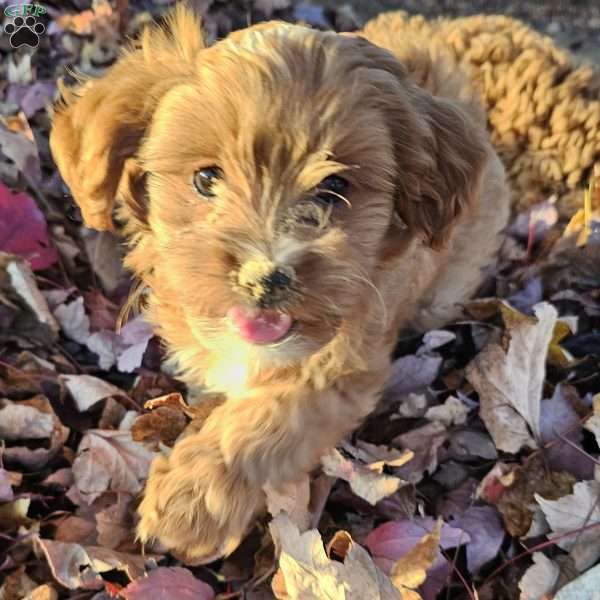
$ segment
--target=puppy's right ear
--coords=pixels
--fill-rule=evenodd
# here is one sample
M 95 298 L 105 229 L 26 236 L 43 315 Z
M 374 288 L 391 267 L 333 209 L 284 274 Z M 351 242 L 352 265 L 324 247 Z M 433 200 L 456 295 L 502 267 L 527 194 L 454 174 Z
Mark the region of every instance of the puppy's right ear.
M 135 155 L 160 99 L 171 87 L 185 81 L 194 73 L 199 51 L 205 48 L 200 23 L 193 12 L 179 5 L 167 19 L 165 28 L 154 26 L 143 31 L 141 42 L 130 48 L 104 76 L 98 79 L 82 80 L 80 85 L 74 89 L 61 89 L 62 98 L 55 108 L 50 139 L 50 148 L 59 170 L 81 210 L 86 226 L 100 230 L 113 230 L 112 214 L 116 199 L 123 200 L 125 215 L 140 220 L 144 209 L 136 193 L 142 173 L 135 163 Z

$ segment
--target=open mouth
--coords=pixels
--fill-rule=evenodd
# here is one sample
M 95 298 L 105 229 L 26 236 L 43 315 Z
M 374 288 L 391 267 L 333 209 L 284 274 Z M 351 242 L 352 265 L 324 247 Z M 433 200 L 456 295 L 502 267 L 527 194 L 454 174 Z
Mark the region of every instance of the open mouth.
M 228 311 L 227 316 L 229 320 L 234 326 L 238 334 L 246 341 L 255 344 L 269 344 L 281 341 L 288 336 L 292 329 L 294 322 L 290 315 L 276 310 L 262 309 L 248 309 L 241 307 L 233 307 Z

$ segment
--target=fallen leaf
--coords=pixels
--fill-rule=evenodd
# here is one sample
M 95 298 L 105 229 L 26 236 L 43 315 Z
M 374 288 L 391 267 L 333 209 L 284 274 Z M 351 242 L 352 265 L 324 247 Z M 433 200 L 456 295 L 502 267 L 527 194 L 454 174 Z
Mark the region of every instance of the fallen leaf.
M 134 500 L 132 495 L 121 493 L 117 495 L 117 501 L 107 508 L 97 511 L 95 516 L 98 535 L 97 542 L 100 546 L 111 549 L 118 549 L 123 542 L 133 540 L 134 535 L 133 520 L 131 517 Z
M 532 556 L 534 564 L 527 569 L 519 583 L 519 588 L 521 591 L 520 600 L 544 600 L 552 598 L 552 593 L 559 578 L 560 572 L 560 567 L 541 552 L 534 552 Z
M 421 538 L 418 543 L 399 559 L 393 566 L 390 573 L 390 577 L 395 586 L 402 592 L 403 599 L 407 597 L 421 598 L 414 591 L 425 582 L 428 570 L 432 567 L 436 560 L 439 553 L 440 536 L 443 523 L 439 518 L 432 531 Z
M 120 596 L 126 600 L 147 600 L 151 598 L 155 600 L 211 600 L 215 597 L 212 588 L 207 584 L 198 579 L 187 569 L 180 567 L 160 567 L 150 572 L 147 576 L 136 579 L 120 592 Z
M 321 462 L 324 471 L 327 475 L 340 478 L 348 482 L 353 492 L 371 504 L 374 505 L 382 499 L 396 492 L 404 482 L 398 477 L 378 473 L 359 463 L 343 457 L 339 451 L 334 449 L 332 452 L 322 457 Z
M 366 551 L 350 539 L 347 544 L 348 548 L 343 563 L 330 559 L 327 555 L 318 531 L 313 529 L 301 534 L 288 517 L 282 512 L 269 525 L 274 540 L 281 549 L 279 561 L 280 574 L 273 579 L 273 590 L 278 600 L 402 600 L 400 593 L 391 582 L 377 567 Z
M 396 562 L 418 544 L 425 534 L 431 533 L 434 529 L 436 522 L 432 517 L 418 517 L 411 520 L 393 521 L 382 524 L 370 533 L 365 540 L 365 545 L 371 553 L 374 561 L 384 573 L 389 573 Z M 429 570 L 427 580 L 421 588 L 421 593 L 429 598 L 435 598 L 436 594 L 444 587 L 450 568 L 446 560 L 438 550 L 435 562 Z M 469 543 L 471 537 L 465 532 L 444 523 L 440 535 L 439 546 L 445 550 Z
M 56 590 L 51 586 L 47 584 L 42 585 L 37 587 L 24 597 L 23 600 L 58 600 L 58 594 Z
M 392 365 L 390 375 L 386 383 L 384 393 L 386 396 L 393 397 L 421 391 L 432 383 L 436 378 L 442 363 L 442 358 L 437 355 L 430 355 L 424 354 L 419 356 L 415 355 L 411 355 L 399 358 Z
M 369 469 L 382 473 L 385 466 L 395 468 L 400 467 L 409 462 L 414 456 L 411 451 L 401 451 L 387 446 L 371 444 L 358 439 L 354 445 L 343 441 L 342 448 L 354 458 L 359 460 L 366 464 Z
M 496 460 L 498 455 L 495 447 L 489 435 L 482 432 L 472 430 L 464 429 L 451 434 L 449 441 L 448 456 L 457 460 L 467 460 L 475 457 L 479 457 L 488 460 Z
M 584 453 L 581 444 L 583 438 L 581 422 L 569 398 L 574 397 L 575 401 L 579 400 L 576 389 L 567 385 L 558 384 L 551 399 L 543 400 L 541 404 L 541 439 L 545 447 L 544 453 L 548 464 L 552 469 L 568 471 L 581 479 L 591 479 L 593 474 L 594 461 Z
M 554 596 L 553 600 L 596 600 L 600 583 L 600 565 L 596 565 L 584 573 L 574 580 L 567 584 Z
M 406 465 L 397 470 L 398 475 L 404 479 L 413 483 L 418 483 L 423 478 L 425 473 L 433 474 L 438 464 L 438 451 L 447 438 L 447 433 L 445 428 L 440 422 L 433 422 L 418 428 L 414 429 L 393 439 L 391 444 L 398 445 L 403 449 L 412 451 L 414 455 L 413 459 Z
M 93 376 L 87 375 L 60 375 L 59 380 L 65 383 L 67 389 L 71 395 L 79 412 L 84 412 L 88 410 L 99 401 L 114 396 L 123 396 L 124 392 L 115 386 L 103 380 Z
M 159 442 L 167 446 L 172 447 L 179 436 L 185 428 L 188 421 L 183 411 L 166 406 L 161 406 L 150 412 L 139 416 L 133 424 L 131 431 L 133 440 L 140 442 L 159 444 Z
M 305 530 L 310 526 L 311 520 L 311 514 L 309 509 L 310 493 L 310 478 L 305 476 L 297 482 L 288 483 L 276 489 L 271 484 L 266 484 L 263 488 L 265 492 L 267 501 L 267 508 L 270 514 L 275 517 L 281 512 L 285 513 L 296 527 L 301 531 Z
M 85 249 L 93 270 L 98 277 L 104 290 L 109 293 L 115 290 L 125 277 L 125 271 L 123 265 L 123 249 L 120 241 L 118 237 L 110 232 L 100 232 L 88 229 L 82 230 L 82 237 Z
M 3 455 L 5 460 L 18 463 L 32 470 L 40 469 L 59 453 L 69 434 L 68 428 L 64 427 L 54 412 L 50 403 L 47 398 L 41 395 L 37 395 L 30 399 L 18 402 L 12 402 L 8 400 L 2 400 L 2 406 L 14 416 L 5 423 L 2 418 L 3 426 L 9 425 L 2 437 L 13 440 L 32 439 L 47 439 L 46 447 L 38 447 L 31 449 L 25 446 L 11 446 L 3 448 Z
M 438 421 L 447 427 L 454 425 L 460 425 L 465 423 L 470 409 L 455 396 L 451 396 L 441 405 L 430 407 L 425 414 L 425 418 L 431 421 Z
M 84 293 L 85 306 L 86 306 L 90 321 L 90 327 L 92 331 L 99 331 L 106 330 L 113 331 L 115 330 L 120 308 L 119 306 L 107 298 L 99 289 L 96 288 L 88 292 Z
M 59 325 L 55 318 L 50 311 L 44 296 L 40 293 L 30 266 L 28 262 L 16 256 L 0 252 L 0 280 L 5 279 L 2 276 L 2 269 L 6 273 L 10 285 L 15 294 L 19 297 L 35 316 L 38 322 L 46 326 L 54 339 L 59 330 Z
M 58 258 L 57 252 L 50 242 L 45 217 L 31 197 L 23 193 L 13 193 L 4 185 L 0 181 L 0 250 L 9 253 L 16 254 L 28 260 L 33 270 L 45 269 L 57 262 Z
M 8 471 L 0 467 L 0 502 L 8 502 L 14 500 L 14 493 L 12 489 L 12 479 Z M 2 411 L 0 409 L 0 419 L 2 415 Z
M 115 570 L 123 571 L 132 580 L 136 579 L 144 573 L 146 559 L 142 556 L 117 552 L 97 546 L 82 546 L 78 544 L 58 542 L 34 536 L 35 545 L 42 551 L 57 582 L 70 589 L 100 589 L 105 585 L 100 573 Z
M 541 494 L 535 494 L 535 499 L 540 506 L 552 530 L 551 538 L 561 536 L 556 542 L 558 546 L 567 551 L 573 559 L 578 570 L 582 572 L 595 563 L 600 557 L 600 483 L 593 481 L 584 481 L 575 483 L 572 494 L 566 495 L 555 500 L 549 500 Z M 591 525 L 590 529 L 583 531 L 575 531 Z M 570 532 L 576 532 L 571 535 L 564 535 Z
M 154 454 L 148 450 L 141 444 L 132 440 L 130 431 L 112 431 L 90 429 L 84 436 L 79 446 L 76 459 L 73 464 L 73 473 L 76 487 L 81 497 L 86 504 L 90 504 L 103 493 L 107 491 L 124 492 L 135 495 L 140 492 Z
M 516 537 L 526 536 L 531 528 L 536 506 L 535 499 L 537 493 L 549 498 L 559 498 L 571 492 L 575 479 L 572 474 L 564 471 L 552 471 L 547 468 L 542 455 L 538 454 L 528 460 L 522 465 L 507 465 L 499 462 L 482 481 L 478 490 L 478 497 L 497 507 L 502 516 L 506 530 L 511 536 Z
M 541 397 L 545 374 L 545 362 L 557 315 L 556 309 L 546 302 L 534 306 L 535 320 L 514 311 L 507 325 L 508 346 L 506 350 L 501 343 L 489 343 L 484 349 L 468 366 L 466 372 L 467 377 L 480 396 L 481 416 L 491 434 L 498 449 L 516 454 L 524 445 L 535 449 L 541 436 L 540 427 Z
M 49 438 L 52 434 L 54 424 L 52 415 L 41 411 L 30 403 L 24 403 L 12 402 L 8 400 L 0 400 L 0 437 L 8 440 L 31 439 L 38 439 Z
M 471 506 L 460 516 L 452 521 L 452 525 L 466 532 L 470 536 L 470 541 L 466 548 L 467 556 L 467 563 L 469 570 L 472 574 L 477 574 L 482 567 L 497 556 L 505 537 L 505 532 L 498 511 L 490 506 Z
M 67 337 L 83 345 L 85 345 L 90 335 L 90 322 L 88 317 L 85 313 L 83 296 L 79 296 L 70 303 L 62 304 L 53 311 L 54 315 L 58 321 L 63 332 Z
M 22 113 L 20 113 L 11 119 L 0 116 L 0 152 L 14 163 L 17 168 L 19 173 L 23 175 L 26 181 L 30 185 L 39 185 L 41 178 L 41 171 L 37 145 L 26 118 Z
M 29 525 L 32 521 L 27 516 L 31 502 L 30 498 L 20 498 L 8 503 L 0 505 L 0 526 L 3 531 L 15 530 L 22 525 Z

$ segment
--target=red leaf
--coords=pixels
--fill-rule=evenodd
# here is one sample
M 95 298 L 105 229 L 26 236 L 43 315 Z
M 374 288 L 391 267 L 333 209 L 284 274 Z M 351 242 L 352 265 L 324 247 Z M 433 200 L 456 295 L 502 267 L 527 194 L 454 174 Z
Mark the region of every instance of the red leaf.
M 0 250 L 22 256 L 30 262 L 33 270 L 39 270 L 47 268 L 58 260 L 58 254 L 48 238 L 47 226 L 44 216 L 31 197 L 23 193 L 13 193 L 0 182 Z
M 125 600 L 146 600 L 150 598 L 154 600 L 214 600 L 214 592 L 209 585 L 195 578 L 189 570 L 179 567 L 168 568 L 160 567 L 150 572 L 148 576 L 139 578 L 132 582 L 120 593 Z

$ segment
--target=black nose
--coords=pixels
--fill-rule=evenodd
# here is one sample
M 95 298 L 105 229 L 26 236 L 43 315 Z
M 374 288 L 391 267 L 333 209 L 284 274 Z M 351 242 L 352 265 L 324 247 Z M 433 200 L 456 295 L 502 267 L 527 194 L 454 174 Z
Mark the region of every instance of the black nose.
M 265 296 L 272 296 L 289 287 L 291 283 L 291 277 L 283 271 L 275 270 L 261 279 L 261 284 L 263 288 Z

